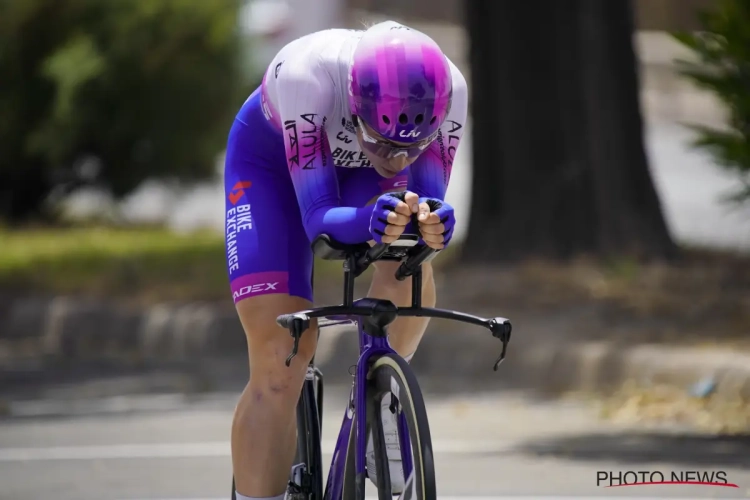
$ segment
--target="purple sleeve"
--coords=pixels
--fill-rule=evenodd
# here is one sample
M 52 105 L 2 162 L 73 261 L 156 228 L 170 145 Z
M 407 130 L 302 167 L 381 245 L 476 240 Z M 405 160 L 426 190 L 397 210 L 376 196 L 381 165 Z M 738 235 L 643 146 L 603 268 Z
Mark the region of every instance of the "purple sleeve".
M 444 123 L 439 130 L 437 138 L 424 153 L 411 165 L 408 183 L 408 189 L 416 193 L 421 197 L 435 198 L 443 200 L 449 183 L 452 167 L 456 152 L 464 132 L 468 109 L 468 91 L 465 79 L 457 68 L 451 63 L 453 84 L 453 99 L 451 109 Z
M 326 124 L 332 113 L 335 88 L 329 76 L 316 61 L 288 61 L 277 82 L 279 93 L 279 111 L 282 124 L 288 169 L 295 189 L 304 227 L 310 241 L 324 232 L 342 243 L 360 243 L 371 239 L 369 224 L 372 207 L 342 207 L 336 173 L 326 133 Z

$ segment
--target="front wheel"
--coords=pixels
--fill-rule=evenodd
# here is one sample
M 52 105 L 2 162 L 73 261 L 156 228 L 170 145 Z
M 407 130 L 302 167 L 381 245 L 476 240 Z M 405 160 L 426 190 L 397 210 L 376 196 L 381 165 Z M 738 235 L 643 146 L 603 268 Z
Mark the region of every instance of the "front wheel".
M 437 496 L 433 454 L 428 419 L 423 397 L 416 378 L 408 363 L 399 356 L 388 354 L 377 359 L 373 364 L 368 374 L 367 388 L 368 416 L 367 428 L 369 433 L 374 431 L 373 439 L 378 493 L 379 500 L 392 500 L 390 476 L 381 419 L 381 400 L 391 393 L 398 416 L 404 416 L 405 425 L 399 425 L 399 442 L 403 445 L 406 441 L 409 445 L 404 457 L 405 487 L 399 498 L 406 500 L 435 500 Z M 353 422 L 347 453 L 344 479 L 343 500 L 364 500 L 364 487 L 357 488 L 357 479 L 354 472 L 356 423 Z

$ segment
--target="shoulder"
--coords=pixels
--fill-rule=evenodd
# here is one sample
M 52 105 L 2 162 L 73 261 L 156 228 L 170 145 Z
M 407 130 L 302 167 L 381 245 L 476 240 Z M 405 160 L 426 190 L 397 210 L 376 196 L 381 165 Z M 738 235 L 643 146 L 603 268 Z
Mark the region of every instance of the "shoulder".
M 453 132 L 458 129 L 462 128 L 466 120 L 468 113 L 468 87 L 467 82 L 464 76 L 457 66 L 445 56 L 450 65 L 452 84 L 452 97 L 451 108 L 449 112 L 443 128 L 447 127 L 446 132 Z
M 334 73 L 339 62 L 339 56 L 342 47 L 351 36 L 349 30 L 332 29 L 317 32 L 301 37 L 291 42 L 281 50 L 275 59 L 275 66 L 268 69 L 273 71 L 276 78 L 281 82 L 292 82 L 307 83 L 316 81 L 321 83 L 332 82 Z
M 315 85 L 324 85 L 326 80 L 330 81 L 330 76 L 327 72 L 318 52 L 303 47 L 299 47 L 294 51 L 290 51 L 283 60 L 279 61 L 273 69 L 275 76 L 278 85 L 284 86 L 293 85 L 302 85 L 306 86 Z
M 457 66 L 446 56 L 450 67 L 451 73 L 451 77 L 454 100 L 458 97 L 465 99 L 468 94 L 468 87 L 467 82 L 463 74 Z

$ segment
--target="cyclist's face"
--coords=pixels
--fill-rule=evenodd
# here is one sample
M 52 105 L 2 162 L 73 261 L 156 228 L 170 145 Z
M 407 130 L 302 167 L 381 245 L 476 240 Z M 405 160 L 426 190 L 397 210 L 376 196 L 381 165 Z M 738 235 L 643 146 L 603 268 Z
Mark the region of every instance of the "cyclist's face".
M 415 161 L 418 157 L 421 150 L 417 152 L 415 148 L 410 148 L 410 144 L 389 141 L 384 138 L 375 132 L 367 125 L 362 120 L 358 120 L 357 132 L 357 136 L 360 147 L 379 175 L 388 178 L 394 177 Z

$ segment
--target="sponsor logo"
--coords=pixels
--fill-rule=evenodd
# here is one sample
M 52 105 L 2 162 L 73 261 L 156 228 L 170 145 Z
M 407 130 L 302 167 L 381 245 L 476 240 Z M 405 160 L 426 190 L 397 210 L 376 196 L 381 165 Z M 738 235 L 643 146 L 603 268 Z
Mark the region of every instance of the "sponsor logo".
M 305 123 L 301 123 L 302 127 L 298 127 L 297 120 L 288 120 L 284 122 L 284 127 L 287 134 L 289 145 L 289 156 L 287 160 L 290 169 L 296 166 L 306 170 L 315 169 L 315 158 L 320 156 L 320 162 L 324 168 L 327 164 L 327 157 L 325 149 L 324 131 L 327 118 L 323 117 L 320 127 L 315 122 L 315 118 L 319 115 L 312 113 L 299 115 Z
M 233 187 L 228 196 L 229 201 L 234 205 L 245 195 L 245 190 L 251 187 L 252 183 L 248 181 L 238 181 Z
M 452 120 L 447 120 L 447 123 L 451 124 L 451 128 L 448 132 L 448 154 L 451 162 L 454 160 L 457 147 L 460 140 L 460 136 L 454 134 L 461 129 L 463 126 L 457 122 Z
M 331 154 L 335 166 L 341 167 L 352 168 L 371 167 L 372 165 L 363 152 L 347 150 L 337 147 Z
M 408 186 L 408 176 L 400 176 L 389 179 L 385 179 L 378 184 L 382 191 L 382 193 L 375 196 L 370 200 L 364 205 L 373 205 L 381 195 L 390 192 L 400 192 L 405 190 Z
M 245 296 L 263 292 L 273 291 L 277 291 L 277 288 L 280 282 L 266 283 L 260 283 L 243 287 L 233 293 L 233 298 L 236 302 L 240 298 Z
M 342 117 L 341 124 L 348 133 L 355 134 L 356 132 L 352 122 Z
M 243 204 L 229 209 L 226 214 L 226 231 L 227 253 L 227 259 L 230 275 L 239 270 L 239 261 L 237 241 L 237 233 L 253 229 L 253 224 L 250 204 Z
M 280 271 L 269 271 L 246 274 L 230 280 L 231 289 L 234 302 L 236 303 L 246 298 L 267 293 L 289 293 L 288 273 Z
M 316 114 L 304 114 L 299 116 L 308 124 L 301 131 L 302 135 L 300 139 L 304 153 L 301 160 L 306 163 L 301 167 L 306 170 L 315 168 L 314 162 L 316 157 L 321 152 L 323 142 L 319 132 L 323 130 L 323 126 L 319 128 L 315 122 Z M 324 154 L 322 154 L 323 167 L 326 163 L 326 159 Z M 325 125 L 325 117 L 322 124 Z
M 402 190 L 406 188 L 408 184 L 408 176 L 404 175 L 400 175 L 389 179 L 385 179 L 381 180 L 378 184 L 381 189 L 383 193 L 390 191 L 397 190 L 401 189 Z
M 413 130 L 409 131 L 407 134 L 405 130 L 402 130 L 399 134 L 400 137 L 408 138 L 410 137 L 417 138 L 421 133 L 417 131 Z
M 289 153 L 290 155 L 287 160 L 290 170 L 293 166 L 299 166 L 299 149 L 297 133 L 297 127 L 296 120 L 287 120 L 284 122 L 284 126 L 289 142 Z

